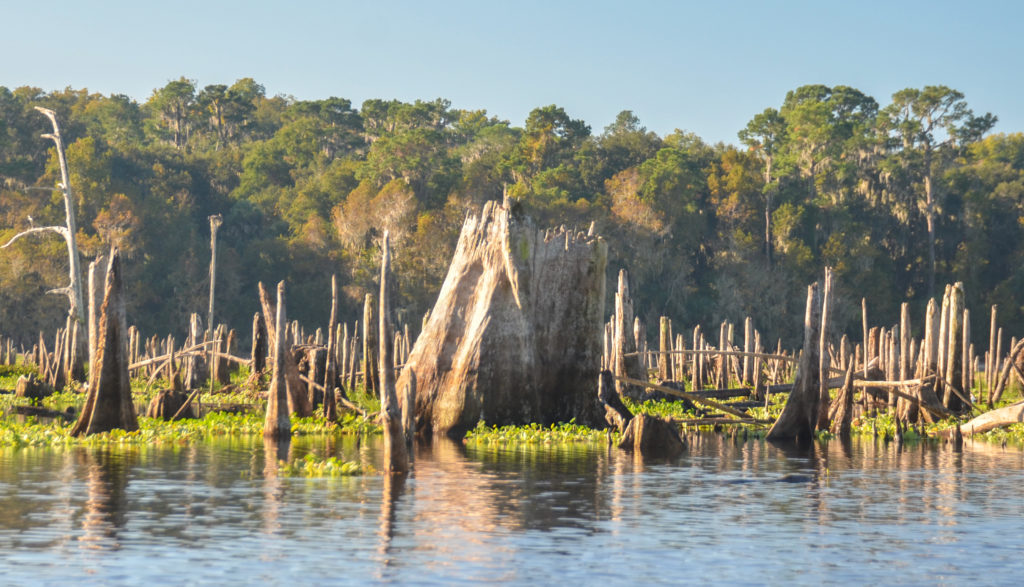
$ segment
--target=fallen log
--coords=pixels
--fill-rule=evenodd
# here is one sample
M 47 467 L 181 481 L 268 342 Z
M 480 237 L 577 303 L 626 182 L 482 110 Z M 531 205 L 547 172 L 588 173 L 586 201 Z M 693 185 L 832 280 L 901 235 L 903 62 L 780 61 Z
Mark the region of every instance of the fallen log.
M 963 436 L 969 436 L 979 434 L 1010 425 L 1024 422 L 1024 400 L 1010 405 L 984 413 L 961 425 L 960 429 Z M 955 428 L 947 428 L 936 433 L 941 437 L 952 438 L 955 434 Z
M 767 419 L 757 419 L 753 418 L 743 419 L 736 419 L 720 417 L 711 417 L 707 418 L 673 419 L 674 424 L 685 425 L 695 425 L 699 426 L 708 425 L 738 425 L 742 424 L 763 425 L 771 424 L 775 420 Z
M 624 377 L 616 377 L 616 379 L 632 385 L 642 386 L 686 399 L 693 402 L 715 409 L 742 419 L 747 419 L 751 417 L 744 413 L 712 400 L 665 386 Z
M 713 399 L 729 399 L 739 397 L 749 397 L 753 395 L 753 388 L 749 387 L 740 387 L 717 390 L 697 390 L 686 392 L 696 396 Z M 775 385 L 764 386 L 769 394 L 788 392 L 792 390 L 793 384 L 779 384 Z

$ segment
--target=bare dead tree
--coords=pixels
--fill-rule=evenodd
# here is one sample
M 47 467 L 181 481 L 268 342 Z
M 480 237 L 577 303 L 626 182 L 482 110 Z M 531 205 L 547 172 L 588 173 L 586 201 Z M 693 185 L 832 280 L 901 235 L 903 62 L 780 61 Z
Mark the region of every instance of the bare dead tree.
M 219 214 L 208 216 L 210 226 L 211 240 L 211 256 L 209 272 L 209 299 L 208 310 L 207 333 L 212 335 L 214 328 L 214 295 L 215 291 L 217 230 L 223 224 L 223 217 Z
M 17 234 L 0 248 L 6 248 L 21 238 L 32 234 L 54 232 L 63 237 L 67 246 L 69 258 L 69 284 L 65 287 L 52 289 L 48 293 L 65 294 L 69 300 L 68 316 L 75 321 L 82 322 L 83 296 L 82 292 L 80 263 L 76 239 L 77 226 L 64 147 L 56 115 L 53 110 L 37 106 L 35 109 L 51 120 L 54 132 L 40 135 L 54 141 L 59 161 L 62 181 L 57 187 L 62 191 L 65 207 L 65 226 L 55 226 L 32 227 Z

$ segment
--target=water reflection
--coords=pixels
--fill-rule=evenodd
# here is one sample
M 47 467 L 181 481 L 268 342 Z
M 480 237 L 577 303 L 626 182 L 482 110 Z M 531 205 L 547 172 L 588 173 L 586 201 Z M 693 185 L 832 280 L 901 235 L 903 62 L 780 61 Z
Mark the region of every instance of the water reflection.
M 758 581 L 805 583 L 844 582 L 963 582 L 975 575 L 995 579 L 1024 571 L 1024 522 L 1019 514 L 1019 488 L 1024 481 L 1024 452 L 970 441 L 957 453 L 950 446 L 908 443 L 902 447 L 869 438 L 799 446 L 770 444 L 762 440 L 691 435 L 685 453 L 673 460 L 645 461 L 603 444 L 522 448 L 470 447 L 443 439 L 419 448 L 413 473 L 403 478 L 372 474 L 354 478 L 311 479 L 280 476 L 279 461 L 297 459 L 310 452 L 380 467 L 383 458 L 377 438 L 298 437 L 287 443 L 262 443 L 258 437 L 174 447 L 0 449 L 0 545 L 7 559 L 5 582 L 16 584 L 44 582 L 159 583 L 184 568 L 201 568 L 211 582 L 280 582 L 300 576 L 304 582 L 363 581 L 433 583 L 504 581 L 655 582 L 678 576 L 732 583 Z
M 263 494 L 264 500 L 262 507 L 264 533 L 273 534 L 280 530 L 281 526 L 279 520 L 286 495 L 286 485 L 278 476 L 279 462 L 290 462 L 292 445 L 290 437 L 281 439 L 264 437 L 263 444 L 264 465 L 263 470 Z
M 82 518 L 82 533 L 79 540 L 83 547 L 99 549 L 117 549 L 122 547 L 117 537 L 126 524 L 128 504 L 127 491 L 129 471 L 137 462 L 136 451 L 113 450 L 109 448 L 81 449 L 75 452 L 79 464 L 87 469 L 87 486 L 88 496 L 84 506 L 84 514 Z
M 392 565 L 393 561 L 392 557 L 396 554 L 401 555 L 400 551 L 393 549 L 392 545 L 396 532 L 396 522 L 398 503 L 405 491 L 408 474 L 397 474 L 393 475 L 383 474 L 383 484 L 381 494 L 381 505 L 379 521 L 379 538 L 378 555 L 384 568 Z M 377 578 L 384 578 L 382 574 Z

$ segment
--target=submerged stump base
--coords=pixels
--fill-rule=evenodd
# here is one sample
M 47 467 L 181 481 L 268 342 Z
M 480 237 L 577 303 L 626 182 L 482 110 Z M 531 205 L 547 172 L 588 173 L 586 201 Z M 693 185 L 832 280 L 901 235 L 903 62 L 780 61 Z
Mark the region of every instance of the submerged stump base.
M 47 397 L 53 393 L 53 389 L 34 375 L 22 375 L 17 381 L 15 391 L 16 397 L 37 400 Z
M 195 419 L 194 408 L 190 405 L 182 411 L 190 395 L 182 391 L 168 390 L 162 390 L 153 398 L 147 408 L 146 417 L 166 420 Z
M 625 431 L 618 447 L 648 457 L 675 457 L 683 451 L 684 445 L 677 426 L 667 419 L 662 419 L 641 413 L 633 417 Z

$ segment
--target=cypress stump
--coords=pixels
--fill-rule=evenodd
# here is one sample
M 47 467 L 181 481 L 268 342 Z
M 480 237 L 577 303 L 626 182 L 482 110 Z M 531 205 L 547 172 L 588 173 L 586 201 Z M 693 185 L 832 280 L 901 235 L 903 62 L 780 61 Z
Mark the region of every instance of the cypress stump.
M 412 350 L 397 387 L 404 390 L 414 374 L 416 383 L 416 420 L 419 433 L 444 433 L 457 438 L 483 420 L 496 426 L 537 422 L 547 424 L 574 419 L 580 424 L 602 426 L 604 410 L 595 395 L 601 363 L 607 246 L 601 237 L 563 228 L 540 232 L 529 219 L 513 211 L 508 203 L 487 202 L 480 215 L 469 215 L 465 221 L 450 268 L 436 303 Z
M 98 368 L 90 368 L 88 395 L 80 417 L 70 432 L 72 436 L 88 435 L 118 429 L 133 431 L 138 429 L 137 417 L 131 394 L 129 371 L 128 334 L 119 252 L 115 248 L 111 253 L 105 282 L 104 299 L 100 313 L 99 325 L 94 355 Z

